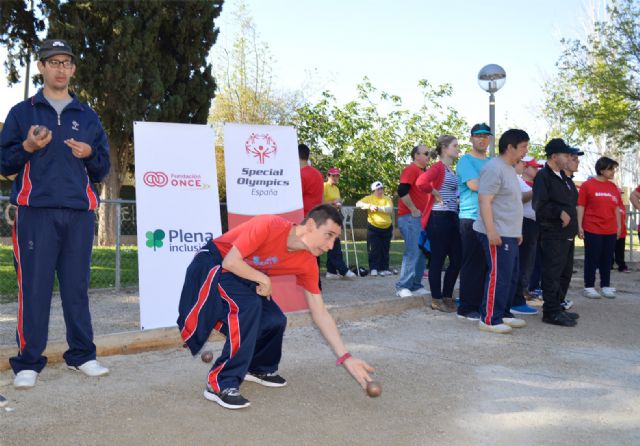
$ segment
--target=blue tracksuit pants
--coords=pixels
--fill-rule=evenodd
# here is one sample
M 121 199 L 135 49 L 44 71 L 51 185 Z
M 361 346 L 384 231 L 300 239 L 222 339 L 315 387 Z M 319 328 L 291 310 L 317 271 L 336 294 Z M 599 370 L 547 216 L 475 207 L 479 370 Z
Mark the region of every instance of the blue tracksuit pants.
M 487 236 L 476 231 L 477 236 L 483 246 L 488 270 L 485 280 L 484 293 L 481 308 L 481 320 L 488 325 L 497 325 L 503 323 L 503 317 L 511 317 L 510 310 L 512 301 L 519 277 L 518 246 L 517 238 L 501 237 L 502 245 L 498 246 L 490 245 Z
M 198 353 L 214 328 L 227 337 L 221 353 L 214 363 L 208 375 L 207 382 L 216 393 L 230 387 L 238 388 L 248 371 L 259 373 L 269 373 L 277 371 L 281 357 L 283 337 L 287 321 L 286 317 L 275 302 L 258 295 L 254 283 L 222 270 L 221 265 L 222 257 L 213 243 L 209 242 L 204 248 L 197 253 L 187 271 L 180 302 L 178 325 L 183 338 L 193 354 Z
M 20 206 L 17 210 L 13 230 L 14 263 L 18 280 L 18 323 L 16 335 L 19 350 L 18 354 L 9 360 L 15 374 L 23 370 L 34 370 L 39 373 L 45 366 L 48 360 L 43 354 L 47 343 L 51 301 L 55 274 L 57 274 L 69 348 L 64 354 L 65 362 L 71 366 L 78 366 L 97 357 L 94 343 L 88 297 L 91 256 L 95 226 L 95 212 L 66 209 L 55 209 Z

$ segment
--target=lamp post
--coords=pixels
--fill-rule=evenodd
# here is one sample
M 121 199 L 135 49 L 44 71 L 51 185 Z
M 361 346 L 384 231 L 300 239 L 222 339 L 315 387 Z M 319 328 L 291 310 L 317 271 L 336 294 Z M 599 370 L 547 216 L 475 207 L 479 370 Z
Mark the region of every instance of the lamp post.
M 491 139 L 490 148 L 490 155 L 495 156 L 495 136 L 496 131 L 495 124 L 495 98 L 494 93 L 503 87 L 506 81 L 506 72 L 502 67 L 496 64 L 490 64 L 483 67 L 478 74 L 478 83 L 482 89 L 490 93 L 489 102 L 490 123 L 491 131 L 495 134 Z

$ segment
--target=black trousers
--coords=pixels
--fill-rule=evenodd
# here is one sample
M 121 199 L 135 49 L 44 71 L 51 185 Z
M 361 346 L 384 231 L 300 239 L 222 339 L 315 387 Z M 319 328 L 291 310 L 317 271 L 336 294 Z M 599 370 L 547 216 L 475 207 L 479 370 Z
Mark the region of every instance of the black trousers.
M 543 312 L 546 314 L 553 314 L 562 311 L 561 303 L 564 299 L 568 290 L 573 272 L 574 252 L 574 239 L 560 239 L 548 238 L 543 235 L 540 240 L 541 244 L 542 266 Z
M 484 284 L 487 271 L 486 259 L 483 247 L 476 235 L 473 226 L 474 220 L 470 219 L 460 219 L 460 231 L 462 251 L 462 259 L 460 273 L 460 304 L 458 310 L 458 314 L 465 315 L 471 312 L 480 312 L 480 308 L 482 303 L 484 292 Z
M 523 293 L 528 290 L 530 278 L 535 264 L 538 241 L 538 229 L 536 221 L 528 218 L 523 218 L 522 234 L 523 240 L 519 247 L 519 280 L 517 284 L 515 294 L 512 302 L 512 306 L 519 306 L 526 305 L 526 300 Z
M 393 233 L 393 225 L 383 229 L 368 224 L 367 229 L 367 244 L 369 267 L 370 270 L 386 271 L 389 270 L 389 259 L 390 243 Z
M 616 242 L 614 259 L 619 271 L 623 271 L 628 269 L 625 260 L 625 252 L 626 238 L 618 238 Z

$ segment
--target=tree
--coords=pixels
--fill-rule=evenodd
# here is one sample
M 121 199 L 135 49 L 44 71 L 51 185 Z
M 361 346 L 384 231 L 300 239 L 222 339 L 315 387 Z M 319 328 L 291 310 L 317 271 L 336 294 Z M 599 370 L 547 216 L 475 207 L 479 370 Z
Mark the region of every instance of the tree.
M 193 0 L 189 2 L 161 1 L 146 2 L 132 1 L 97 2 L 86 0 L 67 2 L 49 0 L 44 2 L 49 22 L 48 35 L 68 40 L 80 62 L 71 86 L 78 96 L 96 110 L 109 137 L 112 168 L 102 187 L 101 198 L 118 198 L 123 179 L 133 168 L 133 121 L 143 121 L 194 123 L 206 123 L 211 100 L 216 87 L 207 58 L 219 32 L 213 22 L 221 13 L 222 0 Z M 99 244 L 114 244 L 115 212 L 108 206 L 100 206 Z M 176 156 L 180 156 L 180 148 L 176 147 Z
M 218 46 L 215 67 L 219 88 L 214 101 L 209 121 L 220 127 L 225 122 L 282 125 L 290 124 L 297 108 L 302 105 L 304 95 L 299 91 L 282 91 L 274 88 L 272 67 L 276 64 L 267 44 L 260 40 L 256 27 L 245 6 L 242 2 L 234 13 L 234 20 L 238 29 L 231 46 Z
M 636 0 L 613 0 L 607 9 L 608 19 L 594 22 L 592 31 L 584 41 L 563 39 L 564 50 L 557 64 L 558 76 L 545 84 L 545 108 L 544 113 L 552 125 L 552 133 L 568 135 L 581 141 L 591 138 L 605 138 L 619 146 L 622 151 L 640 143 L 640 65 L 640 3 Z
M 409 155 L 413 146 L 420 142 L 433 147 L 438 136 L 449 134 L 456 136 L 465 134 L 468 126 L 455 110 L 441 104 L 442 99 L 450 96 L 452 91 L 448 84 L 434 88 L 426 79 L 419 82 L 424 101 L 419 110 L 414 112 L 402 107 L 401 97 L 378 91 L 366 77 L 358 87 L 358 97 L 342 106 L 338 105 L 335 97 L 328 91 L 323 92 L 321 99 L 315 104 L 308 104 L 300 108 L 294 121 L 298 131 L 298 140 L 309 145 L 314 152 L 313 162 L 324 173 L 330 166 L 337 166 L 342 170 L 341 193 L 350 202 L 354 202 L 369 192 L 372 181 L 381 180 L 392 192 L 398 184 L 400 173 L 406 163 L 410 161 Z
M 45 22 L 40 16 L 40 11 L 34 9 L 34 0 L 2 0 L 0 4 L 0 44 L 6 47 L 8 55 L 7 59 L 4 63 L 9 83 L 17 83 L 20 79 L 18 66 L 23 67 L 30 62 L 32 52 L 38 43 L 38 32 L 45 30 Z
M 277 65 L 267 44 L 260 40 L 257 28 L 245 5 L 242 1 L 233 14 L 233 21 L 237 29 L 230 45 L 218 44 L 216 48 L 216 54 L 214 66 L 218 87 L 208 120 L 216 127 L 216 157 L 219 193 L 222 201 L 226 200 L 226 186 L 224 164 L 223 137 L 223 123 L 228 122 L 248 124 L 290 125 L 297 110 L 304 102 L 304 97 L 300 90 L 285 91 L 274 88 L 272 67 Z

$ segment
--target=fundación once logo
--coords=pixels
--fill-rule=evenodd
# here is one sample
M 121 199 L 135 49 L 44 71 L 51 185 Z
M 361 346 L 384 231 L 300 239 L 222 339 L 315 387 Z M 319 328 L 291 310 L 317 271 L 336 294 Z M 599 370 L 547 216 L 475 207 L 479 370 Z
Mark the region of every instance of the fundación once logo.
M 163 241 L 166 235 L 162 229 L 158 229 L 154 231 L 149 231 L 145 233 L 146 239 L 146 246 L 156 251 L 156 248 L 160 248 L 163 247 Z
M 164 172 L 156 171 L 158 172 L 150 171 L 143 174 L 143 180 L 144 184 L 150 187 L 163 187 L 167 185 L 169 180 L 168 176 Z
M 258 134 L 252 133 L 245 143 L 245 149 L 248 156 L 254 158 L 258 159 L 259 164 L 264 164 L 266 159 L 269 158 L 275 157 L 278 149 L 276 142 L 269 134 Z

